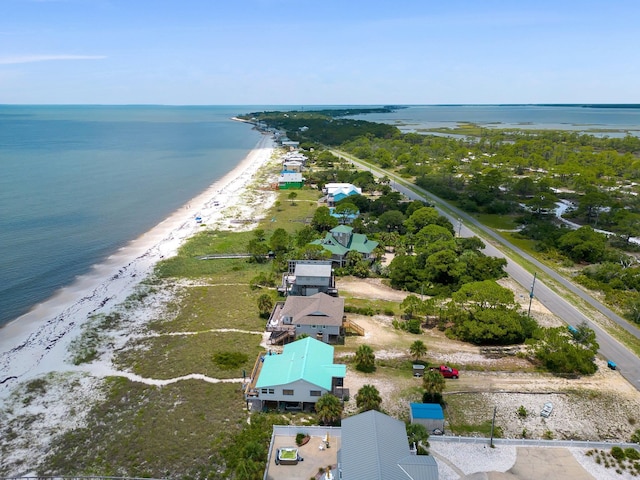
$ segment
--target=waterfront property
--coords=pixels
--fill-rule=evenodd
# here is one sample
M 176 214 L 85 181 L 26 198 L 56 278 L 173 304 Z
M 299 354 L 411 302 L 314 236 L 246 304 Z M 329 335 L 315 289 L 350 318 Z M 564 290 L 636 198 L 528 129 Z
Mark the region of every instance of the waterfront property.
M 411 479 L 432 480 L 438 480 L 439 476 L 437 463 L 432 456 L 418 455 L 409 447 L 405 423 L 375 410 L 371 410 L 342 420 L 341 434 L 342 438 L 341 448 L 338 454 L 338 478 L 345 480 L 407 480 Z
M 304 179 L 302 173 L 294 171 L 283 170 L 280 174 L 278 180 L 278 189 L 297 189 L 301 188 L 304 184 Z
M 337 296 L 338 292 L 335 282 L 335 277 L 331 261 L 315 260 L 291 260 L 289 264 L 288 272 L 284 273 L 281 286 L 277 289 L 279 293 L 288 296 L 310 296 L 320 292 L 333 296 Z
M 336 343 L 344 333 L 344 326 L 346 319 L 344 312 L 344 299 L 330 296 L 324 293 L 320 292 L 309 296 L 288 296 L 284 302 L 276 302 L 266 326 L 266 331 L 271 332 L 270 343 L 284 343 L 305 334 L 326 343 Z
M 320 397 L 326 393 L 331 393 L 341 398 L 345 393 L 342 388 L 347 366 L 333 363 L 334 347 L 308 337 L 286 345 L 281 354 L 263 354 L 258 357 L 251 374 L 249 382 L 245 387 L 245 399 L 252 404 L 252 410 L 261 410 L 268 408 L 283 410 L 312 410 Z
M 344 224 L 334 228 L 326 234 L 324 238 L 310 242 L 313 244 L 320 245 L 331 252 L 332 260 L 342 267 L 346 264 L 346 255 L 351 251 L 355 251 L 361 254 L 364 260 L 373 261 L 373 252 L 378 245 L 378 242 L 369 239 L 363 234 L 353 233 L 353 228 Z

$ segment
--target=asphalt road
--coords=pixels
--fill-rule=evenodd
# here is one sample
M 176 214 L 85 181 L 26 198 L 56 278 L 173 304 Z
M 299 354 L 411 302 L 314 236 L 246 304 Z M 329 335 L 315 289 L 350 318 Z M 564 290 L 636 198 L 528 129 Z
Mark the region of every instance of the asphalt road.
M 546 275 L 586 302 L 633 335 L 640 339 L 640 329 L 632 325 L 615 313 L 556 272 L 542 264 L 534 258 L 493 231 L 466 213 L 452 206 L 442 199 L 426 191 L 414 186 L 421 193 L 419 194 L 398 182 L 399 178 L 388 172 L 384 173 L 392 180 L 391 187 L 411 199 L 427 201 L 435 205 L 439 212 L 449 218 L 457 232 L 464 236 L 475 236 L 479 230 L 486 245 L 484 252 L 488 255 L 507 259 L 506 272 L 517 282 L 531 292 L 534 276 L 512 258 L 487 240 L 501 244 L 515 252 Z M 640 358 L 593 322 L 574 305 L 550 288 L 541 279 L 537 278 L 533 290 L 535 298 L 553 313 L 570 325 L 576 326 L 584 321 L 595 332 L 600 348 L 599 353 L 606 359 L 615 362 L 618 371 L 640 392 Z M 359 167 L 368 170 L 369 166 L 347 157 L 343 157 Z M 373 176 L 379 177 L 384 175 L 372 169 Z M 443 205 L 455 215 L 441 209 L 437 205 Z M 476 231 L 473 231 L 465 225 L 473 225 Z M 333 153 L 340 156 L 339 152 L 335 151 Z

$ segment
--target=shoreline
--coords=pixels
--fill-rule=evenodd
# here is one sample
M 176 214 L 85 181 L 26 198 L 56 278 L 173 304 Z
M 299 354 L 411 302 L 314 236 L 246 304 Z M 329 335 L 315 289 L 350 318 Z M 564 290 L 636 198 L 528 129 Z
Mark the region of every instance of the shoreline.
M 73 283 L 60 289 L 50 298 L 36 305 L 28 312 L 0 328 L 0 397 L 11 391 L 12 387 L 30 377 L 48 372 L 58 371 L 65 361 L 67 344 L 81 332 L 82 325 L 93 315 L 108 312 L 127 298 L 143 280 L 149 277 L 160 260 L 175 255 L 182 244 L 201 229 L 201 225 L 213 224 L 222 220 L 226 208 L 237 206 L 240 195 L 245 191 L 258 170 L 270 160 L 275 145 L 269 136 L 262 134 L 255 146 L 237 166 L 158 224 L 111 255 L 99 264 L 93 266 L 90 272 L 77 278 Z M 202 223 L 196 222 L 196 217 L 201 217 Z

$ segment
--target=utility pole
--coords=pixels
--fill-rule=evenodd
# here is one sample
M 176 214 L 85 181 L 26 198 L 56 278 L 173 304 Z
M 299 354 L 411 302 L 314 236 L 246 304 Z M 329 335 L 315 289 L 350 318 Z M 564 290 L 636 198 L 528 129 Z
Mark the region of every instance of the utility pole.
M 534 297 L 534 290 L 537 274 L 537 272 L 535 272 L 529 296 L 530 296 L 530 300 L 528 310 L 528 315 L 530 318 L 530 313 L 531 309 L 532 301 Z
M 495 419 L 497 410 L 497 406 L 494 406 L 493 418 L 492 419 L 491 432 L 490 447 L 493 448 L 494 448 L 493 439 L 494 433 Z
M 462 219 L 463 218 L 458 218 L 458 237 L 462 236 L 461 235 Z

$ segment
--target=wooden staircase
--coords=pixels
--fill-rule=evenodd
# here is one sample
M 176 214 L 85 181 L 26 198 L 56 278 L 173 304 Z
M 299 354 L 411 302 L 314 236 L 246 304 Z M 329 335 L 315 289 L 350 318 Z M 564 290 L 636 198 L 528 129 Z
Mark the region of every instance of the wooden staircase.
M 356 323 L 350 320 L 346 320 L 343 324 L 343 328 L 345 332 L 345 333 L 358 335 L 359 336 L 363 336 L 365 335 L 365 331 L 363 327 L 362 327 Z

